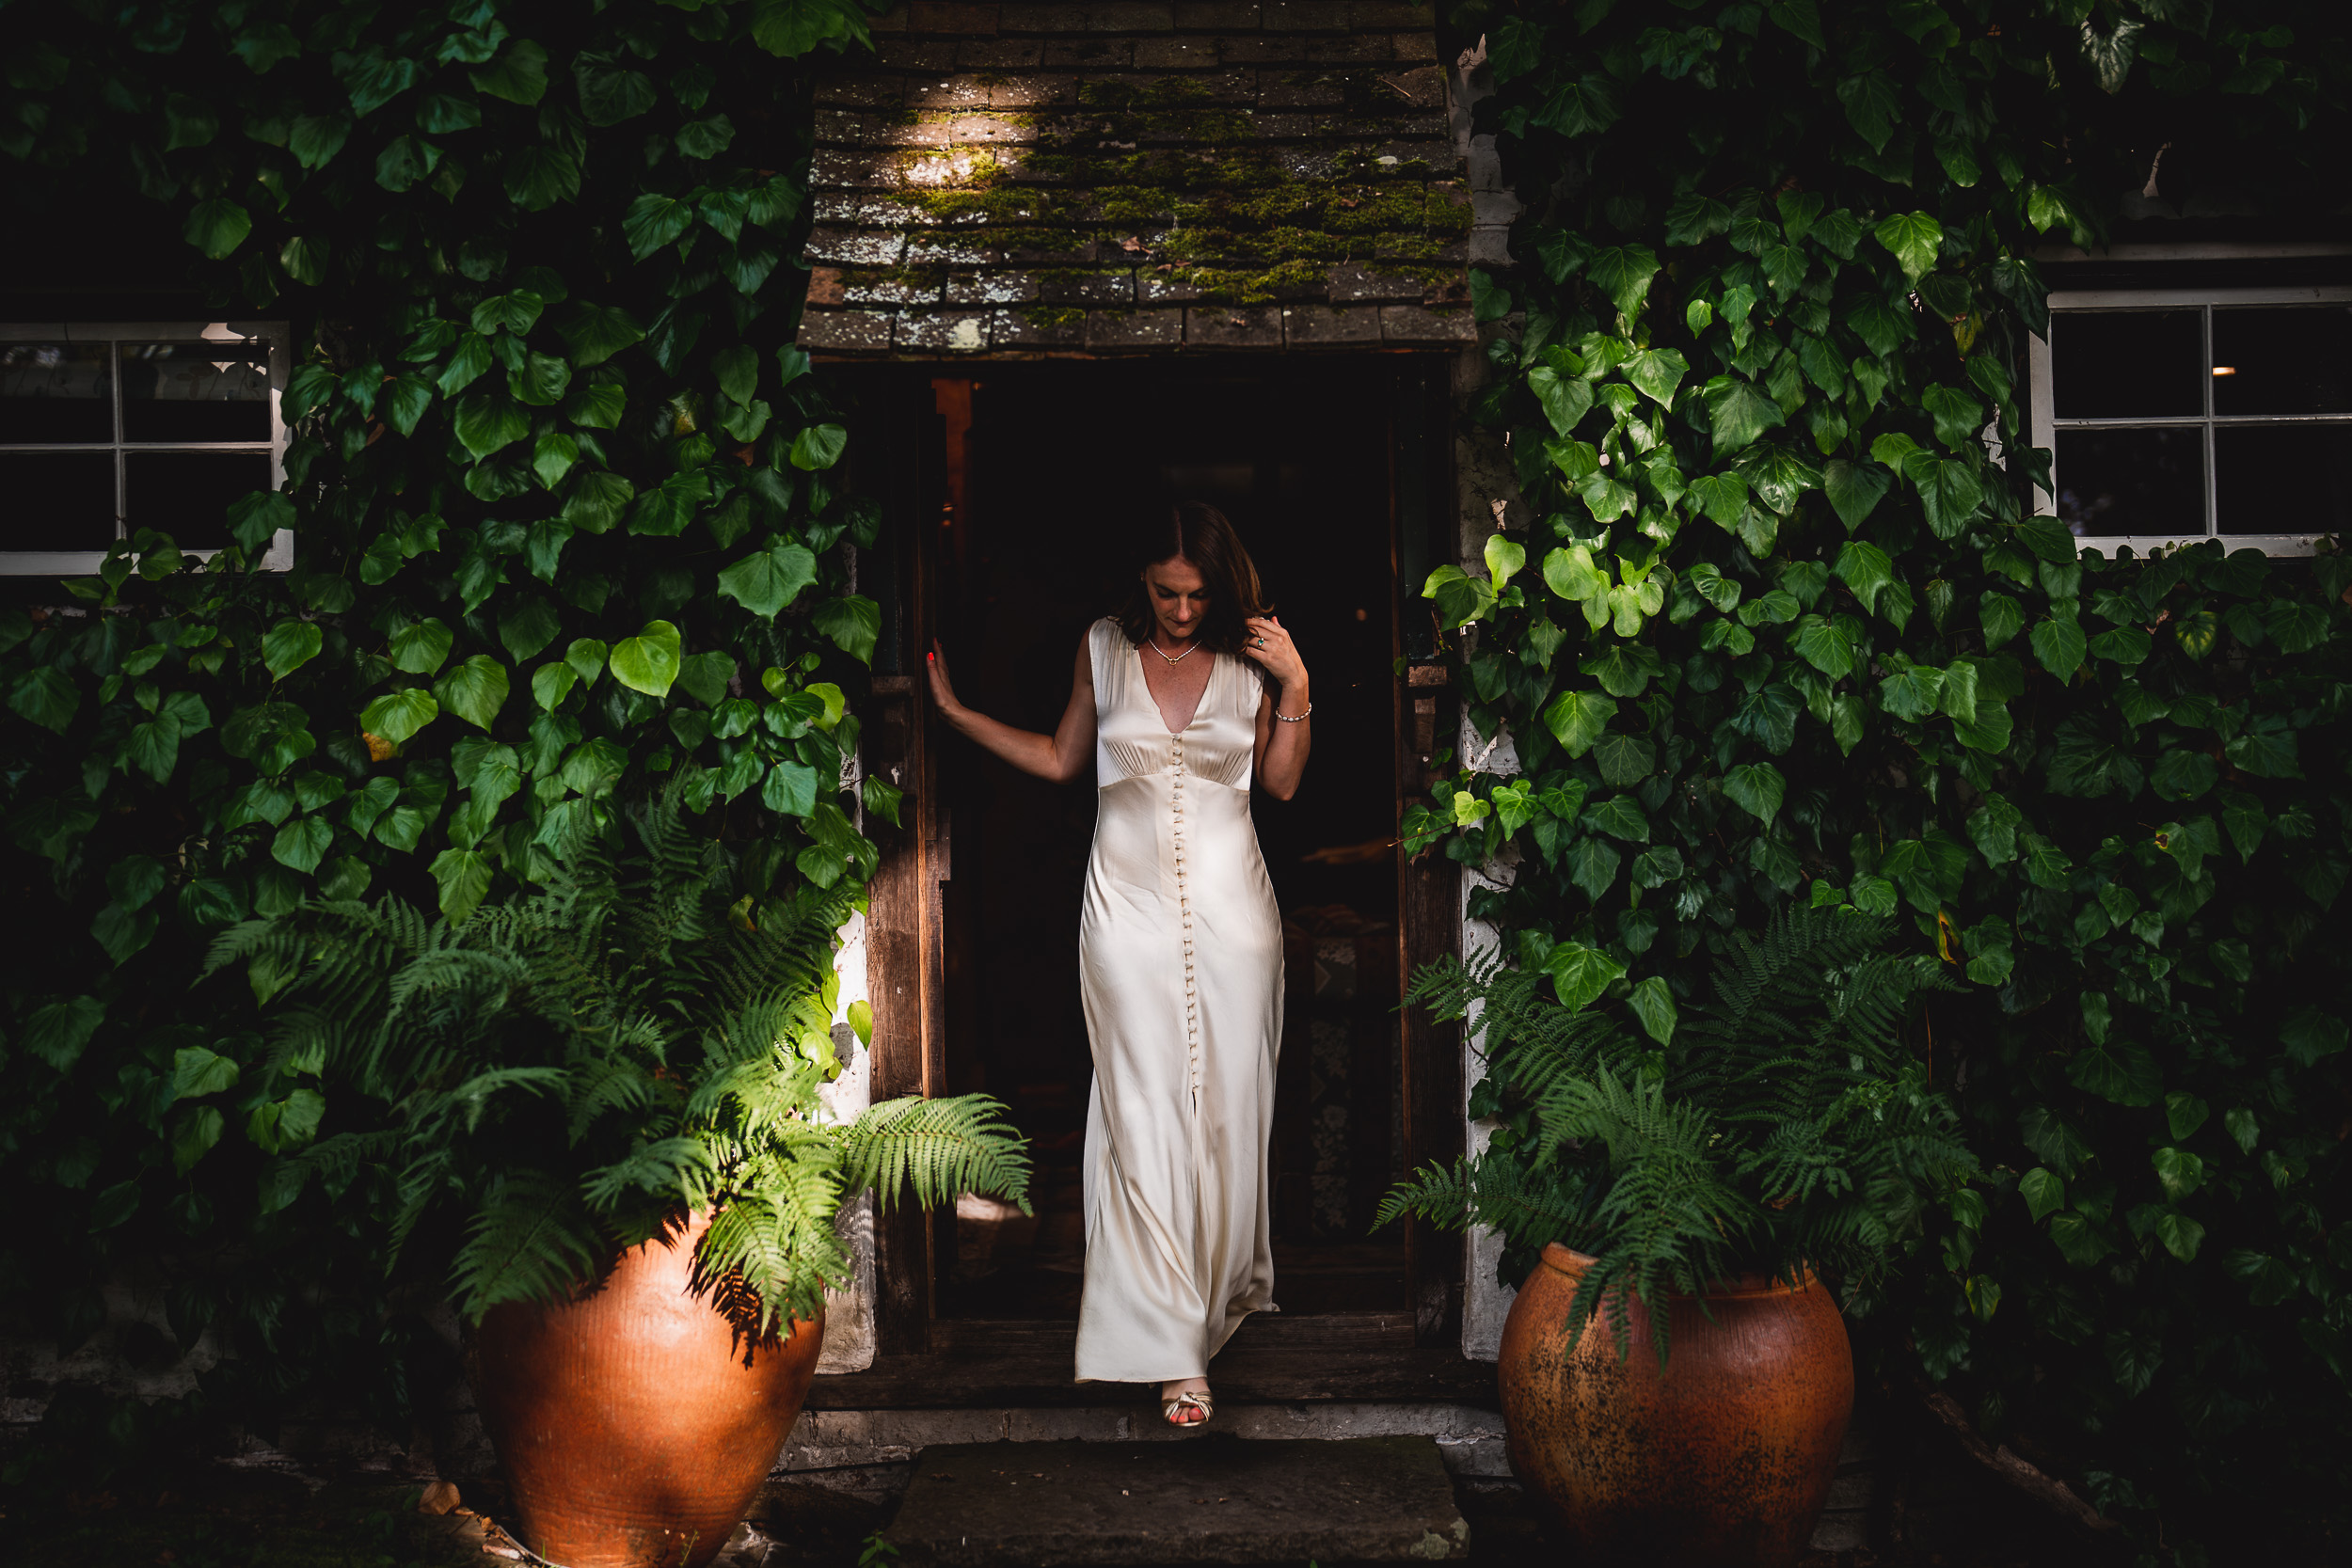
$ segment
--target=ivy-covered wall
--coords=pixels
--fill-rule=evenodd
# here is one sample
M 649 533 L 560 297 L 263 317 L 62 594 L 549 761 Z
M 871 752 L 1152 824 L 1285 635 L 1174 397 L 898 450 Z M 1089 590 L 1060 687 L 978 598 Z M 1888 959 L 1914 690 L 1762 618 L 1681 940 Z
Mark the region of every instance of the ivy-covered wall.
M 147 0 L 11 12 L 0 138 L 10 186 L 54 215 L 129 204 L 174 240 L 151 254 L 156 290 L 188 289 L 217 317 L 292 320 L 286 485 L 232 510 L 233 546 L 201 561 L 143 526 L 97 572 L 0 608 L 0 799 L 13 931 L 1 965 L 0 1158 L 18 1220 L 0 1245 L 0 1307 L 9 1329 L 79 1345 L 106 1322 L 109 1283 L 147 1292 L 181 1350 L 207 1333 L 226 1354 L 177 1413 L 262 1422 L 307 1400 L 369 1401 L 391 1418 L 440 1353 L 419 1314 L 437 1294 L 428 1266 L 385 1280 L 380 1220 L 397 1173 L 375 1165 L 317 1171 L 295 1156 L 370 1113 L 326 1091 L 318 1060 L 265 1051 L 242 982 L 195 983 L 207 942 L 229 923 L 311 899 L 409 895 L 460 921 L 485 896 L 532 879 L 549 846 L 668 782 L 773 893 L 862 879 L 874 866 L 861 814 L 896 814 L 897 791 L 844 772 L 879 612 L 855 588 L 852 544 L 871 542 L 879 514 L 834 483 L 847 436 L 792 337 L 803 293 L 811 77 L 866 35 L 855 0 L 570 4 L 475 0 L 435 7 Z M 258 553 L 279 529 L 295 540 L 291 572 L 260 570 Z
M 1624 1008 L 1663 1042 L 1724 937 L 1791 899 L 1892 912 L 1967 990 L 1931 1006 L 1927 1069 L 1963 1101 L 1983 1177 L 1912 1240 L 1907 1266 L 1851 1305 L 1873 1373 L 1908 1406 L 1931 1390 L 2160 1560 L 2321 1548 L 2345 1528 L 2338 1485 L 2352 1356 L 2352 1246 L 2344 1242 L 2347 980 L 2341 889 L 2352 863 L 2346 555 L 2273 562 L 2217 541 L 2144 560 L 2094 550 L 2031 507 L 2026 336 L 2045 329 L 2038 245 L 2100 245 L 2167 141 L 2168 196 L 2243 214 L 2263 232 L 2327 235 L 2343 221 L 2352 73 L 2341 12 L 2288 0 L 2217 4 L 1592 4 L 1572 8 L 1476 3 L 1454 8 L 1495 86 L 1475 124 L 1525 205 L 1505 264 L 1472 277 L 1492 376 L 1469 407 L 1514 469 L 1499 531 L 1426 588 L 1452 641 L 1476 741 L 1406 821 L 1408 842 L 1492 873 L 1470 907 L 1573 1005 Z M 1486 1090 L 1472 1101 L 1513 1159 L 1527 1110 Z

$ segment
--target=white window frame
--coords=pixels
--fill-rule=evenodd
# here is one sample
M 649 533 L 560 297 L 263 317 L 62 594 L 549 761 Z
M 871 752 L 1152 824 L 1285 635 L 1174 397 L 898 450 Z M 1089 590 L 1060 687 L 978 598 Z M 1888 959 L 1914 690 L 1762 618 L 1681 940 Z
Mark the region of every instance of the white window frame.
M 50 342 L 73 345 L 172 341 L 265 345 L 268 352 L 267 441 L 199 442 L 136 442 L 121 440 L 121 375 L 111 374 L 116 439 L 106 442 L 57 443 L 0 443 L 0 452 L 72 452 L 109 451 L 114 455 L 118 508 L 123 496 L 123 454 L 137 451 L 196 451 L 268 452 L 271 489 L 283 488 L 288 432 L 282 414 L 282 400 L 291 368 L 290 331 L 287 322 L 145 322 L 0 323 L 0 342 Z M 0 550 L 0 578 L 87 576 L 96 572 L 106 557 L 104 550 Z M 293 531 L 285 529 L 276 533 L 261 563 L 267 570 L 286 571 L 294 564 Z M 124 518 L 117 511 L 117 538 L 123 537 Z M 205 560 L 216 551 L 206 549 L 185 552 Z
M 2210 376 L 2205 379 L 2203 411 L 2199 415 L 2123 418 L 2101 420 L 2058 420 L 2054 414 L 2051 348 L 2046 339 L 2035 334 L 2028 346 L 2033 445 L 2053 452 L 2052 483 L 2058 483 L 2055 434 L 2060 428 L 2177 426 L 2205 432 L 2203 510 L 2211 529 L 2217 514 L 2217 482 L 2212 434 L 2217 427 L 2236 424 L 2352 424 L 2352 413 L 2244 416 L 2215 415 Z M 2169 288 L 2053 291 L 2046 299 L 2050 314 L 2201 308 L 2207 363 L 2211 355 L 2211 309 L 2240 306 L 2311 306 L 2352 303 L 2352 287 L 2276 286 L 2268 287 L 2185 289 Z M 2307 557 L 2313 554 L 2317 534 L 2223 534 L 2209 532 L 2193 535 L 2083 536 L 2079 543 L 2108 555 L 2126 545 L 2141 555 L 2215 538 L 2226 540 L 2231 549 L 2254 548 L 2273 557 Z M 2054 495 L 2036 486 L 2034 506 L 2039 515 L 2055 516 Z

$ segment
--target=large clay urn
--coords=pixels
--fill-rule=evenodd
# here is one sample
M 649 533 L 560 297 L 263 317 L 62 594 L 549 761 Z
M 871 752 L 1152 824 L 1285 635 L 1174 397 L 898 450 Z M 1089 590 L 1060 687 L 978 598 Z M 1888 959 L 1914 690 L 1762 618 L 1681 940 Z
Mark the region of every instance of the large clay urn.
M 749 1342 L 707 1292 L 691 1288 L 691 1256 L 708 1220 L 699 1218 L 628 1252 L 596 1291 L 562 1307 L 504 1305 L 486 1313 L 473 1339 L 469 1363 L 479 1406 L 510 1486 L 521 1539 L 538 1557 L 566 1568 L 700 1568 L 722 1550 L 771 1470 L 806 1396 L 821 1342 L 822 1322 L 793 1324 L 790 1335 Z
M 1724 1283 L 1703 1297 L 1677 1296 L 1669 1303 L 1670 1359 L 1661 1373 L 1646 1305 L 1636 1299 L 1629 1315 L 1629 1355 L 1619 1357 L 1611 1303 L 1573 1339 L 1567 1326 L 1570 1305 L 1593 1259 L 1552 1243 L 1516 1298 L 1503 1333 L 1498 1370 L 1511 1459 L 1519 1479 L 1544 1496 L 1564 1521 L 1581 1564 L 1641 1564 L 1647 1568 L 1783 1568 L 1805 1550 L 1831 1484 L 1853 1401 L 1852 1363 L 1842 1319 L 1827 1290 L 1807 1275 L 1797 1289 L 1755 1275 Z

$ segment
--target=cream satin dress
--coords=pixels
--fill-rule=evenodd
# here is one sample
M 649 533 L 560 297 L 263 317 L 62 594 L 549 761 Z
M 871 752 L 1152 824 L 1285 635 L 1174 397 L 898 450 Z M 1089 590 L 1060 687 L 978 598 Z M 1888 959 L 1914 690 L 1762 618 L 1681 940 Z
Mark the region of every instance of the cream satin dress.
M 1254 665 L 1201 649 L 1216 663 L 1191 722 L 1171 735 L 1144 680 L 1140 650 L 1107 619 L 1089 633 L 1097 720 L 1098 815 L 1084 898 L 1080 938 L 1081 989 L 1095 1069 L 1084 1153 L 1085 1275 L 1076 1346 L 1076 1379 L 1152 1383 L 1200 1375 L 1249 1311 L 1274 1310 L 1266 1164 L 1282 1018 L 1283 955 L 1279 910 L 1254 830 L 1249 803 L 1261 683 Z

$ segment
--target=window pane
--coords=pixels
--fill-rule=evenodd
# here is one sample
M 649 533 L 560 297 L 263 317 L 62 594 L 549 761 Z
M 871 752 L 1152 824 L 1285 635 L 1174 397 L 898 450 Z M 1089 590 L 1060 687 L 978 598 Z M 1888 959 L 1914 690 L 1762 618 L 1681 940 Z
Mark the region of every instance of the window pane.
M 2205 533 L 2202 426 L 2167 429 L 2108 430 L 2060 430 L 2056 434 L 2054 458 L 2058 515 L 2076 534 L 2090 537 L 2135 535 L 2201 535 Z
M 2257 309 L 2217 309 L 2214 313 L 2214 389 L 2216 413 L 2229 415 L 2352 412 L 2352 369 L 2345 361 L 2352 353 L 2352 309 L 2332 307 Z
M 178 546 L 186 549 L 215 548 L 230 542 L 225 516 L 228 507 L 255 490 L 270 488 L 270 460 L 266 454 L 135 452 L 126 454 L 125 530 L 148 528 L 170 534 Z
M 2216 430 L 2217 510 L 2219 531 L 2235 533 L 2313 533 L 2352 529 L 2352 426 L 2330 425 L 2225 426 Z
M 2053 316 L 2050 352 L 2054 384 L 2054 411 L 2058 417 L 2088 419 L 2201 415 L 2203 411 L 2201 381 L 2205 372 L 2200 311 L 2192 309 L 2161 311 L 2065 312 Z
M 114 458 L 108 451 L 86 453 L 0 453 L 0 550 L 106 549 L 116 536 Z
M 113 439 L 112 387 L 108 377 L 109 351 L 104 344 L 9 343 L 0 347 L 0 444 L 109 442 Z
M 257 344 L 183 342 L 122 344 L 124 436 L 127 441 L 265 441 L 270 438 L 266 347 Z

